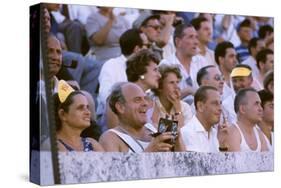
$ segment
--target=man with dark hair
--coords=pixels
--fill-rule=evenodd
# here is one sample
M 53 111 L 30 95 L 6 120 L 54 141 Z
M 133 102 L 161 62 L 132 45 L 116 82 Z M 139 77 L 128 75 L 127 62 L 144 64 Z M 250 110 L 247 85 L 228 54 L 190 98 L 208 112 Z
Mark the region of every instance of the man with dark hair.
M 174 32 L 174 36 L 173 37 L 176 49 L 176 53 L 166 59 L 163 59 L 159 64 L 176 65 L 180 68 L 181 74 L 183 78 L 180 83 L 181 93 L 183 100 L 191 104 L 193 99 L 191 98 L 198 86 L 196 82 L 196 76 L 199 69 L 204 66 L 208 65 L 204 58 L 201 56 L 199 56 L 197 51 L 198 45 L 197 33 L 193 26 L 188 24 L 182 24 L 177 26 Z
M 270 45 L 273 44 L 274 38 L 274 31 L 272 26 L 268 25 L 264 25 L 260 27 L 258 33 L 259 38 L 263 39 L 265 43 L 265 44 L 269 49 L 270 47 Z
M 221 140 L 219 140 L 221 132 L 217 132 L 217 131 L 214 127 L 215 124 L 219 123 L 222 110 L 221 105 L 220 95 L 218 91 L 215 87 L 209 86 L 201 86 L 196 92 L 194 97 L 194 101 L 196 113 L 188 123 L 181 129 L 183 138 L 187 151 L 206 152 L 219 152 L 220 144 Z
M 269 92 L 273 94 L 274 96 L 274 76 L 273 71 L 268 71 L 270 72 L 266 73 L 263 83 L 264 89 Z
M 233 69 L 236 65 L 237 63 L 236 52 L 234 47 L 232 43 L 227 41 L 225 41 L 218 44 L 215 50 L 215 59 L 221 72 L 224 78 L 224 83 L 223 94 L 222 98 L 224 99 L 230 95 L 234 94 L 233 93 L 233 89 L 231 87 L 231 79 L 230 75 Z
M 143 48 L 146 48 L 147 41 L 144 34 L 142 34 L 139 30 L 135 29 L 129 29 L 122 34 L 119 40 L 120 45 L 122 53 L 122 55 L 118 57 L 114 58 L 111 59 L 104 63 L 104 64 L 101 69 L 99 77 L 99 86 L 100 84 L 98 99 L 98 104 L 97 113 L 98 117 L 102 117 L 100 116 L 105 113 L 106 103 L 106 98 L 108 97 L 111 88 L 115 83 L 127 81 L 126 68 L 127 68 L 126 61 L 129 56 Z M 105 122 L 101 122 L 102 125 Z
M 197 32 L 199 41 L 199 54 L 203 56 L 209 64 L 216 65 L 214 55 L 214 51 L 208 48 L 208 45 L 211 41 L 212 43 L 213 28 L 212 24 L 207 18 L 203 17 L 197 17 L 192 20 L 191 23 L 194 27 Z
M 104 147 L 105 151 L 114 152 L 132 152 L 136 153 L 145 152 L 158 152 L 171 151 L 173 145 L 167 141 L 174 138 L 171 132 L 166 132 L 159 135 L 154 138 L 151 135 L 151 130 L 145 125 L 147 120 L 146 112 L 148 109 L 148 103 L 146 99 L 146 95 L 140 87 L 133 83 L 122 83 L 117 85 L 113 88 L 112 92 L 108 98 L 109 104 L 113 112 L 118 116 L 119 120 L 119 124 L 115 128 L 107 130 L 100 138 L 99 143 Z M 179 133 L 179 137 L 176 138 L 176 142 L 174 146 L 175 151 L 184 151 L 184 146 Z
M 240 63 L 247 59 L 250 55 L 249 51 L 248 50 L 248 46 L 249 42 L 252 37 L 253 33 L 253 30 L 251 26 L 251 22 L 249 19 L 245 19 L 238 25 L 237 32 L 239 37 L 241 41 L 241 43 L 240 45 L 236 47 L 237 54 L 238 56 L 238 60 Z
M 274 105 L 273 94 L 265 90 L 262 90 L 258 92 L 258 93 L 261 100 L 261 105 L 263 109 L 263 114 L 262 119 L 258 124 L 259 127 L 263 133 L 264 134 L 267 145 L 270 151 L 273 151 L 273 145 L 274 137 L 273 139 L 274 121 Z
M 227 145 L 228 151 L 233 152 L 237 151 L 246 152 L 255 152 L 268 151 L 265 139 L 262 133 L 256 126 L 262 119 L 262 114 L 263 110 L 261 106 L 261 101 L 259 96 L 255 89 L 249 88 L 244 89 L 240 89 L 235 98 L 234 105 L 235 112 L 237 113 L 237 122 L 232 126 L 228 127 L 228 133 L 225 139 L 225 144 Z
M 265 48 L 265 44 L 263 40 L 255 37 L 251 39 L 248 46 L 248 49 L 250 53 L 250 56 L 244 61 L 240 64 L 245 64 L 251 67 L 252 69 L 252 73 L 254 78 L 258 78 L 257 77 L 259 73 L 258 66 L 257 68 L 256 56 L 258 52 Z
M 223 94 L 224 80 L 224 79 L 221 73 L 218 68 L 214 65 L 209 65 L 200 69 L 197 74 L 197 82 L 199 86 L 212 86 L 216 88 L 219 92 L 221 96 Z
M 258 80 L 261 87 L 262 89 L 263 87 L 263 83 L 266 73 L 270 71 L 273 71 L 274 61 L 274 55 L 272 50 L 270 49 L 264 49 L 259 52 L 256 57 L 258 70 L 259 70 L 259 74 L 257 76 L 257 80 Z

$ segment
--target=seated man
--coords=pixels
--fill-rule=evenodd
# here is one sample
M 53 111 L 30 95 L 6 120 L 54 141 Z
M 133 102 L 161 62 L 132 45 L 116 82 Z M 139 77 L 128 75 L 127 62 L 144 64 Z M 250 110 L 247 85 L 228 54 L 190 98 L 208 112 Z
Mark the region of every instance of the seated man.
M 237 115 L 237 122 L 232 126 L 228 127 L 228 133 L 225 140 L 224 144 L 228 147 L 228 151 L 232 152 L 239 151 L 245 152 L 252 151 L 257 152 L 266 151 L 268 150 L 265 139 L 260 129 L 256 127 L 257 123 L 262 120 L 262 113 L 263 111 L 260 98 L 256 90 L 252 88 L 248 88 L 239 90 L 235 98 L 234 103 L 234 108 Z
M 219 152 L 220 148 L 224 146 L 219 144 L 223 138 L 221 135 L 223 128 L 228 125 L 223 124 L 219 126 L 219 132 L 213 126 L 218 123 L 220 119 L 220 116 L 222 112 L 221 104 L 220 95 L 219 91 L 214 87 L 210 86 L 201 86 L 196 92 L 194 97 L 194 101 L 196 110 L 196 113 L 190 121 L 181 129 L 182 135 L 186 149 L 186 150 L 190 151 L 203 152 Z
M 171 132 L 166 132 L 159 135 L 154 138 L 151 137 L 151 132 L 145 125 L 147 117 L 146 112 L 148 107 L 148 103 L 145 98 L 145 94 L 141 88 L 135 84 L 126 82 L 118 84 L 114 87 L 111 94 L 108 99 L 109 104 L 113 112 L 118 116 L 119 120 L 119 125 L 112 129 L 107 130 L 101 137 L 99 141 L 106 151 L 117 152 L 133 152 L 137 153 L 142 152 L 149 152 L 170 151 L 173 147 L 177 151 L 184 151 L 184 146 L 180 139 L 180 134 L 177 138 L 174 146 L 167 141 L 174 138 Z

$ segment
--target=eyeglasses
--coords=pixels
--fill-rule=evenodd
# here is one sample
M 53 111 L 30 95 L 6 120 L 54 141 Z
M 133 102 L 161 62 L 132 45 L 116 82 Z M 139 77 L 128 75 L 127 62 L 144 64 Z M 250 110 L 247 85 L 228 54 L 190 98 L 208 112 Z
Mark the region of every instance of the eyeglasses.
M 145 27 L 150 27 L 154 29 L 155 30 L 159 30 L 160 29 L 161 31 L 161 26 L 159 25 L 148 25 Z
M 215 75 L 214 79 L 217 81 L 224 81 L 224 79 L 223 75 Z

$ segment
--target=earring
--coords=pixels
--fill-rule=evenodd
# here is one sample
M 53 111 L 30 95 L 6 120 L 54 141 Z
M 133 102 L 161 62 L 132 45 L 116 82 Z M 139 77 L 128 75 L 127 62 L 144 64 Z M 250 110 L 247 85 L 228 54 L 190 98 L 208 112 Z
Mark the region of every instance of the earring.
M 144 80 L 145 76 L 144 78 L 144 75 L 140 75 L 140 79 L 143 80 Z

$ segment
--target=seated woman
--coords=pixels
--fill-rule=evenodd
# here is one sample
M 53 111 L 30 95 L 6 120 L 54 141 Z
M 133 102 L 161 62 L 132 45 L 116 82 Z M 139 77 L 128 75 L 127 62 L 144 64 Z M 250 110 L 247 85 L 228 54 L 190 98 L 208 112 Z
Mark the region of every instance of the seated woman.
M 152 89 L 156 96 L 154 100 L 153 111 L 151 116 L 151 120 L 153 124 L 157 129 L 158 123 L 160 118 L 164 118 L 168 117 L 171 119 L 177 120 L 179 123 L 179 127 L 181 128 L 192 118 L 192 114 L 191 107 L 180 99 L 181 94 L 179 86 L 179 83 L 182 77 L 179 68 L 175 66 L 161 65 L 159 69 L 161 75 L 161 79 L 159 81 L 159 85 L 158 89 Z
M 86 128 L 90 126 L 91 117 L 91 113 L 89 109 L 89 104 L 87 99 L 84 94 L 80 91 L 76 91 L 63 80 L 60 80 L 58 87 L 58 93 L 54 94 L 55 117 L 56 121 L 57 142 L 59 151 L 85 151 L 83 152 L 92 151 L 104 151 L 102 147 L 98 142 L 91 138 L 84 138 L 80 137 L 81 132 Z

